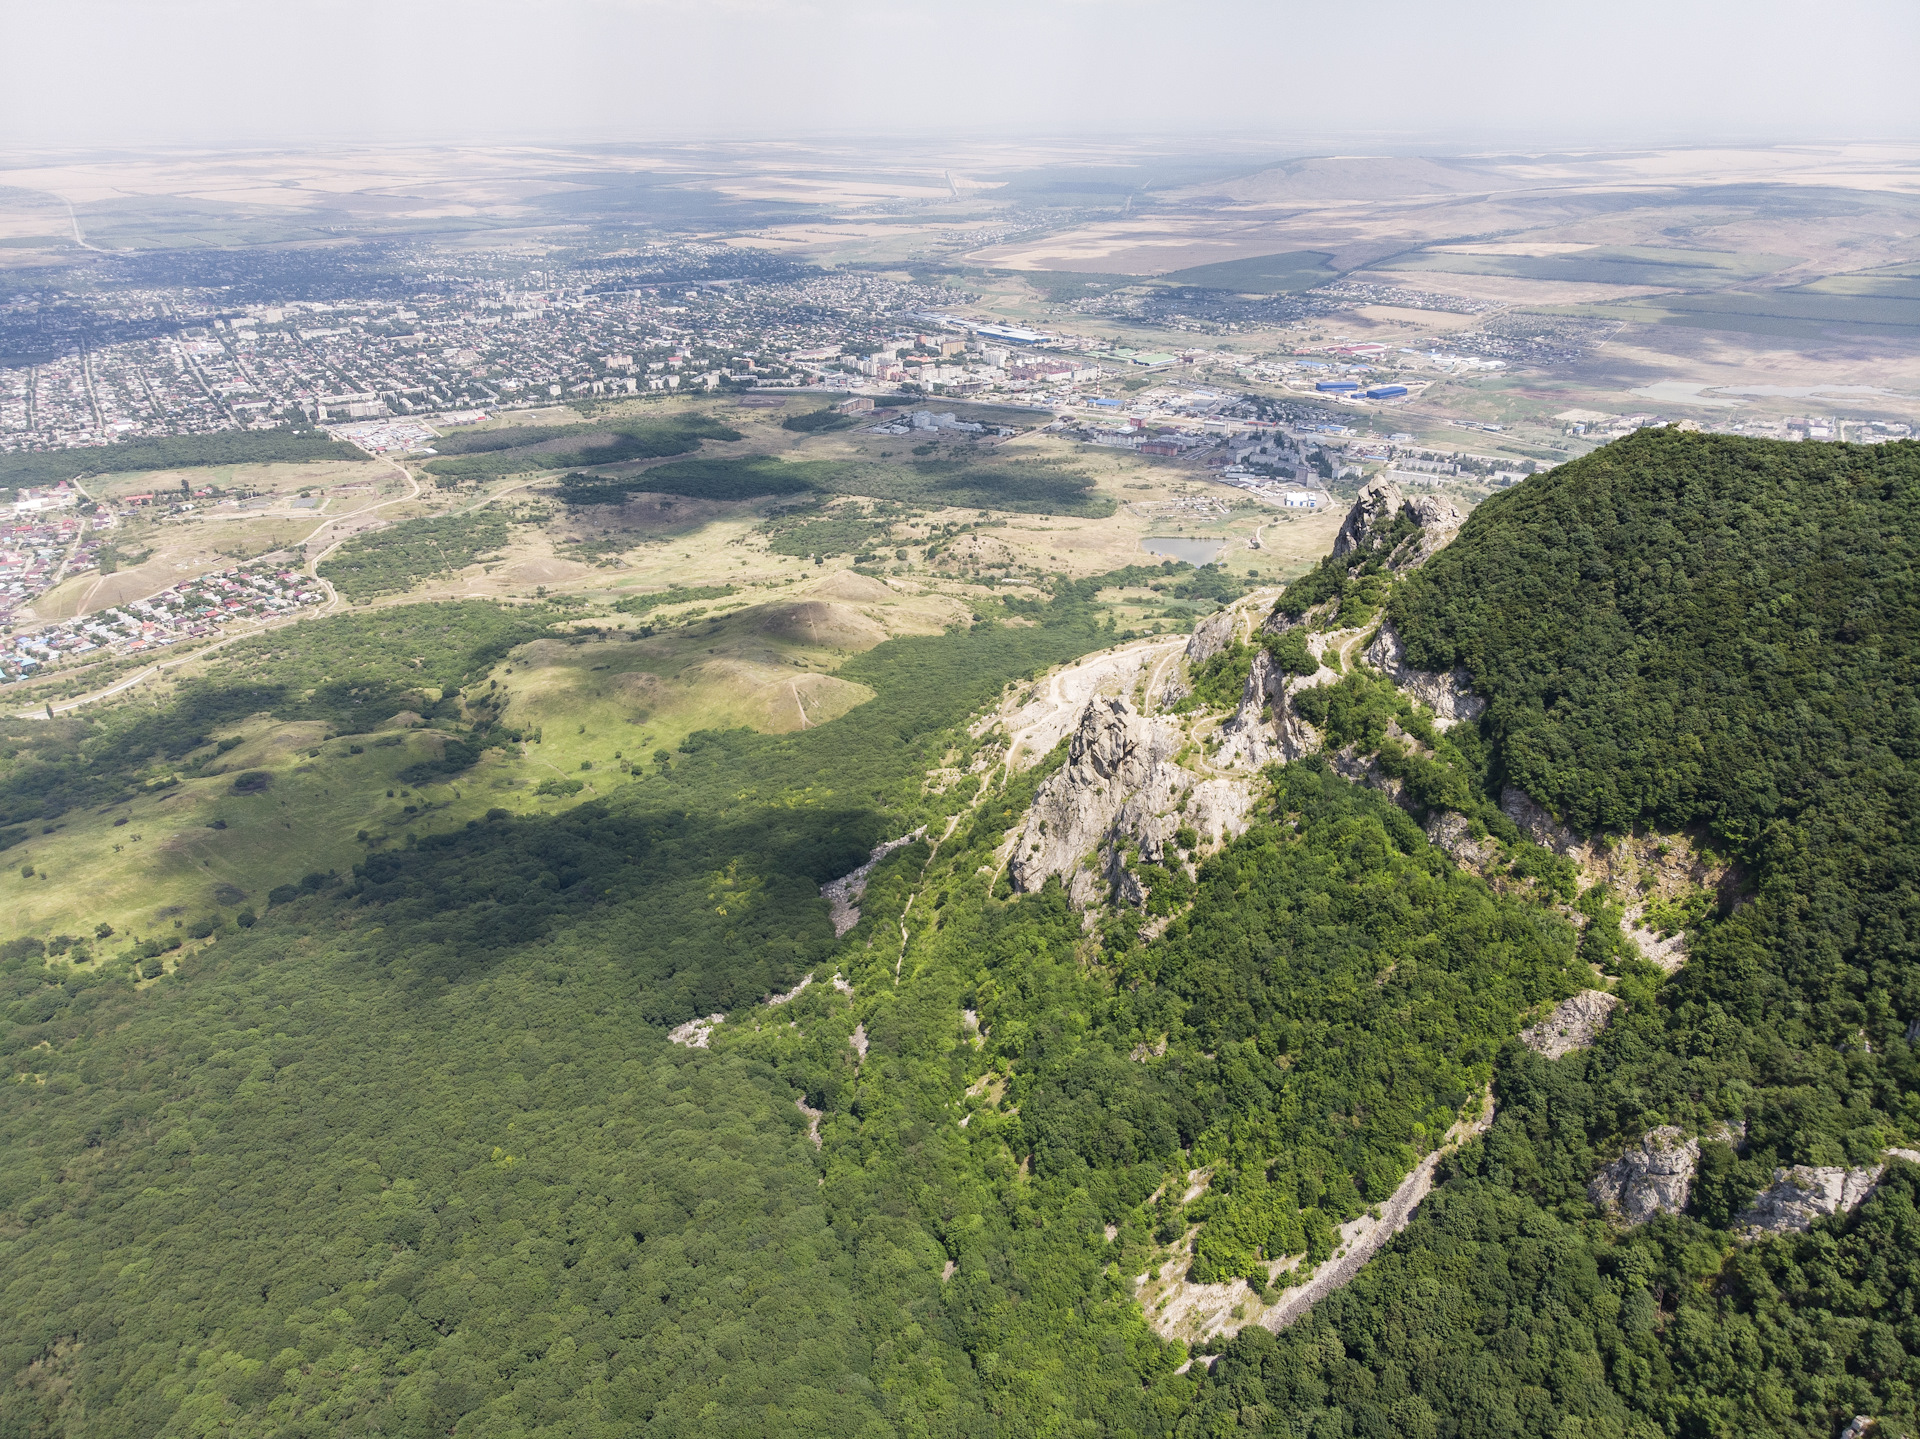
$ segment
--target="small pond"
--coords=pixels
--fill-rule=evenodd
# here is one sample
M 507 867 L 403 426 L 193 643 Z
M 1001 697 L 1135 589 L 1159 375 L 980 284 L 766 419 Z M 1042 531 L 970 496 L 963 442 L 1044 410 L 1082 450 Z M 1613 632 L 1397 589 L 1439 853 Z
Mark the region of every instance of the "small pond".
M 1224 541 L 1194 539 L 1179 537 L 1148 537 L 1141 541 L 1142 548 L 1151 554 L 1186 562 L 1197 567 L 1211 563 L 1226 546 Z

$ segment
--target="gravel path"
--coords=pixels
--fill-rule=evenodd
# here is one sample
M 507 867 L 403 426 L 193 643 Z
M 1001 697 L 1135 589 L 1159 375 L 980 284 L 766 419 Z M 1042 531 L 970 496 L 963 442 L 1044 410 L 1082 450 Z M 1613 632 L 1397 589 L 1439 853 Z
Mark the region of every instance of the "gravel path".
M 1387 1241 L 1407 1227 L 1416 1209 L 1432 1189 L 1434 1172 L 1441 1159 L 1467 1140 L 1485 1132 L 1491 1125 L 1494 1109 L 1491 1094 L 1484 1096 L 1480 1116 L 1454 1125 L 1442 1146 L 1423 1158 L 1390 1197 L 1379 1206 L 1381 1218 L 1376 1221 L 1365 1215 L 1340 1228 L 1343 1252 L 1336 1250 L 1338 1257 L 1320 1266 L 1305 1284 L 1285 1291 L 1279 1301 L 1259 1316 L 1258 1323 L 1277 1332 L 1308 1312 L 1316 1302 L 1350 1283 Z

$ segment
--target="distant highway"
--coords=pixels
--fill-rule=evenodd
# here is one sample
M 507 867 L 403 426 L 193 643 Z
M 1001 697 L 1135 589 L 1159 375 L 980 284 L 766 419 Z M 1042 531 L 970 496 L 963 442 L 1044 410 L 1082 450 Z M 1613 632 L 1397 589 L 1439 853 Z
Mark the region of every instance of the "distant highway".
M 68 209 L 73 236 L 75 243 L 85 249 L 99 253 L 109 253 L 87 241 L 77 218 L 77 214 L 71 200 L 64 196 L 59 196 Z

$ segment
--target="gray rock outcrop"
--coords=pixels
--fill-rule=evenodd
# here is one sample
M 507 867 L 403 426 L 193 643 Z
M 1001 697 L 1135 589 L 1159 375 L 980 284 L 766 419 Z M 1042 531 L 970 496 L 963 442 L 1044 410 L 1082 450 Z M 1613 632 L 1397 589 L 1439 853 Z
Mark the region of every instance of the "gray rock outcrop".
M 1332 554 L 1338 556 L 1372 550 L 1384 543 L 1404 502 L 1404 497 L 1397 484 L 1384 478 L 1376 478 L 1363 487 L 1344 520 L 1333 545 Z
M 1884 1170 L 1884 1165 L 1856 1168 L 1817 1166 L 1794 1166 L 1774 1170 L 1773 1184 L 1756 1196 L 1752 1204 L 1735 1218 L 1735 1225 L 1750 1236 L 1806 1230 L 1817 1220 L 1852 1210 L 1870 1196 Z
M 1505 864 L 1498 843 L 1489 836 L 1474 838 L 1471 824 L 1467 817 L 1454 811 L 1438 810 L 1429 816 L 1425 830 L 1429 841 L 1444 850 L 1460 865 L 1484 875 Z
M 1253 805 L 1252 785 L 1248 782 L 1216 778 L 1204 781 L 1196 786 L 1189 797 L 1185 817 L 1199 835 L 1204 847 L 1214 848 L 1247 830 Z
M 1392 480 L 1380 476 L 1364 486 L 1344 521 L 1332 549 L 1335 556 L 1380 550 L 1390 542 L 1393 530 L 1403 515 L 1418 527 L 1418 533 L 1398 540 L 1390 563 L 1395 570 L 1415 568 L 1453 538 L 1466 518 L 1449 502 L 1435 495 L 1406 496 Z
M 1179 732 L 1170 722 L 1141 716 L 1123 699 L 1096 697 L 1085 707 L 1070 745 L 1067 763 L 1041 786 L 1009 860 L 1009 878 L 1019 892 L 1038 891 L 1052 875 L 1060 875 L 1075 905 L 1086 906 L 1104 884 L 1136 902 L 1144 894 L 1125 869 L 1119 850 L 1131 839 L 1144 859 L 1157 862 L 1181 820 L 1173 811 L 1194 777 L 1172 761 L 1179 746 Z M 1101 862 L 1094 868 L 1082 863 L 1098 854 Z
M 1471 676 L 1459 666 L 1447 673 L 1417 670 L 1407 663 L 1402 643 L 1391 623 L 1384 623 L 1362 656 L 1366 662 L 1387 676 L 1398 688 L 1426 706 L 1435 716 L 1435 727 L 1443 730 L 1460 721 L 1476 719 L 1485 709 L 1486 701 L 1471 692 Z
M 1523 790 L 1508 784 L 1502 788 L 1500 808 L 1534 842 L 1563 855 L 1584 848 L 1581 839 Z
M 1255 770 L 1270 762 L 1290 762 L 1320 749 L 1323 735 L 1296 712 L 1291 697 L 1303 690 L 1339 678 L 1326 667 L 1305 678 L 1287 675 L 1263 649 L 1256 655 L 1235 714 L 1221 725 L 1218 759 L 1222 764 L 1243 764 Z
M 924 825 L 904 836 L 878 845 L 870 853 L 867 861 L 847 875 L 821 886 L 820 893 L 829 903 L 830 916 L 837 938 L 842 937 L 859 922 L 860 916 L 858 905 L 873 869 L 894 851 L 924 836 Z
M 1602 990 L 1586 990 L 1560 1003 L 1547 1015 L 1520 1033 L 1522 1043 L 1551 1060 L 1590 1046 L 1606 1026 L 1620 1002 L 1618 996 Z
M 1598 1207 L 1629 1224 L 1643 1223 L 1660 1213 L 1679 1214 L 1686 1206 L 1699 1156 L 1699 1141 L 1685 1135 L 1678 1127 L 1669 1125 L 1651 1130 L 1613 1162 L 1603 1167 L 1588 1186 L 1588 1195 Z
M 1689 953 L 1684 932 L 1677 932 L 1663 937 L 1649 928 L 1623 921 L 1623 932 L 1648 961 L 1668 973 L 1674 973 L 1684 966 Z
M 1202 619 L 1197 623 L 1185 649 L 1184 657 L 1189 666 L 1199 666 L 1229 647 L 1236 637 L 1238 614 L 1230 608 Z

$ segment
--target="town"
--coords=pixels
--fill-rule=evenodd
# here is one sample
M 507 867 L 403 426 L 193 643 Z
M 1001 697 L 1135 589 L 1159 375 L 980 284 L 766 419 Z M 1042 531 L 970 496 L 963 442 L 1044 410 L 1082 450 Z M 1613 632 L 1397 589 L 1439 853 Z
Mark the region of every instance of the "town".
M 85 297 L 54 291 L 14 293 L 0 307 L 0 342 L 36 361 L 0 369 L 0 453 L 58 450 L 135 438 L 414 420 L 454 422 L 468 414 L 649 395 L 795 387 L 856 394 L 1013 403 L 1100 419 L 1105 414 L 1192 426 L 1237 405 L 1288 400 L 1307 422 L 1323 425 L 1417 408 L 1437 381 L 1566 360 L 1597 333 L 1530 317 L 1525 328 L 1552 332 L 1516 339 L 1497 322 L 1395 346 L 1324 333 L 1328 317 L 1357 302 L 1398 304 L 1410 313 L 1457 314 L 1459 300 L 1348 283 L 1266 302 L 1267 346 L 1250 354 L 1243 339 L 1199 345 L 1170 343 L 1204 328 L 1223 336 L 1249 327 L 1207 315 L 1206 294 L 1124 292 L 1054 310 L 1058 328 L 1034 329 L 966 308 L 969 292 L 867 273 L 763 270 L 722 246 L 670 245 L 628 271 L 531 269 L 502 279 L 500 256 L 450 270 L 439 260 L 416 293 L 230 304 L 230 287 L 110 290 Z M 1871 441 L 1905 436 L 1907 426 L 1834 415 L 1765 420 L 1737 415 L 1689 424 L 1730 433 Z M 1657 412 L 1621 414 L 1572 410 L 1559 427 L 1574 453 L 1610 436 L 1668 420 Z M 419 426 L 360 430 L 383 448 L 428 448 L 433 431 Z M 1116 318 L 1167 338 L 1162 348 L 1114 341 Z M 1499 434 L 1502 425 L 1461 416 L 1457 425 Z M 661 271 L 719 277 L 662 281 Z
M 997 441 L 1028 429 L 1176 465 L 1183 476 L 1280 512 L 1325 512 L 1377 475 L 1406 488 L 1460 485 L 1466 503 L 1635 429 L 1662 425 L 1784 440 L 1877 442 L 1909 437 L 1910 426 L 1877 416 L 1764 414 L 1709 396 L 1707 416 L 1576 407 L 1531 416 L 1524 430 L 1462 403 L 1521 374 L 1551 373 L 1611 333 L 1595 321 L 1502 314 L 1497 306 L 1404 287 L 1346 282 L 1266 297 L 1138 284 L 1094 286 L 1079 299 L 1027 309 L 1021 323 L 965 286 L 866 270 L 814 270 L 723 245 L 675 240 L 568 267 L 504 253 L 419 254 L 416 268 L 371 275 L 322 257 L 279 256 L 257 275 L 221 270 L 206 278 L 246 283 L 105 286 L 89 294 L 19 291 L 0 304 L 0 345 L 29 361 L 0 369 L 0 455 L 74 455 L 73 475 L 0 493 L 0 685 L 21 681 L 77 655 L 136 652 L 331 599 L 324 582 L 299 573 L 293 548 L 89 615 L 38 614 L 34 603 L 75 577 L 114 572 L 116 531 L 134 516 L 178 518 L 203 501 L 319 519 L 325 496 L 89 494 L 83 450 L 106 444 L 245 431 L 328 434 L 370 456 L 425 460 L 449 430 L 528 410 L 578 422 L 608 406 L 684 397 L 810 396 L 875 436 Z M 1355 305 L 1441 321 L 1433 333 L 1382 340 L 1347 322 Z
M 291 569 L 244 566 L 205 574 L 139 600 L 8 637 L 0 648 L 0 684 L 28 679 L 46 666 L 99 651 L 123 656 L 161 648 L 187 640 L 213 636 L 236 622 L 261 622 L 292 615 L 305 607 L 323 603 L 329 598 L 322 584 Z

